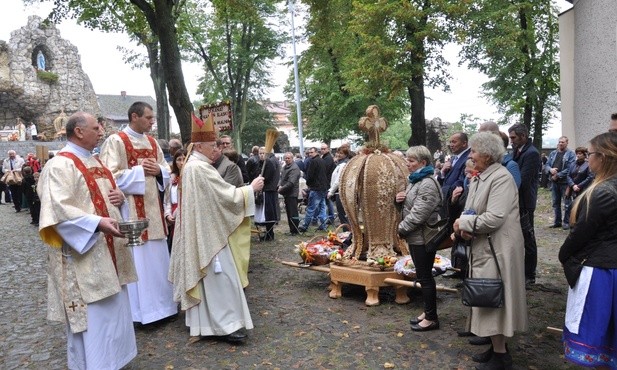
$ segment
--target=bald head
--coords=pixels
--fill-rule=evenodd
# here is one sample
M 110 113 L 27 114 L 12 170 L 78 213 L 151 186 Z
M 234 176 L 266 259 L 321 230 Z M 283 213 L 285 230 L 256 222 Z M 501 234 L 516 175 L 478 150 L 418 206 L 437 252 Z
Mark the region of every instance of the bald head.
M 499 127 L 496 122 L 490 121 L 488 121 L 481 124 L 478 130 L 480 132 L 490 132 L 498 134 L 500 133 Z

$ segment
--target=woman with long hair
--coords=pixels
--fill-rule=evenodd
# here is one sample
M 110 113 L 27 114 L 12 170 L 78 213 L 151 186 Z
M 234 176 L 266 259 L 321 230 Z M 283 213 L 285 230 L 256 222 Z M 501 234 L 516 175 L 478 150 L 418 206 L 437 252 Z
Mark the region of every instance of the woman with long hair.
M 167 238 L 168 248 L 171 253 L 173 235 L 176 218 L 179 199 L 179 195 L 178 191 L 180 182 L 180 178 L 186 155 L 186 151 L 183 149 L 178 149 L 174 155 L 171 167 L 170 181 L 164 193 L 164 214 L 168 227 L 168 236 Z
M 565 358 L 581 366 L 601 368 L 614 368 L 617 361 L 617 325 L 616 318 L 617 310 L 615 289 L 617 285 L 617 200 L 617 133 L 608 132 L 599 135 L 590 140 L 588 163 L 591 171 L 595 174 L 595 178 L 589 187 L 576 199 L 570 216 L 571 230 L 559 252 L 559 259 L 562 264 L 570 287 L 568 294 L 563 338 Z

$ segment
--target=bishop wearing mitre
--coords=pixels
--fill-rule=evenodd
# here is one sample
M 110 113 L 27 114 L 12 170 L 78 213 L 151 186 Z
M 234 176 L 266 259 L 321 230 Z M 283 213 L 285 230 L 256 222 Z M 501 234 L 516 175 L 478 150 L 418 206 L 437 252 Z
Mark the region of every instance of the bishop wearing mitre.
M 243 289 L 229 244 L 230 237 L 242 227 L 245 218 L 255 213 L 254 192 L 263 189 L 263 177 L 259 176 L 248 186 L 239 187 L 226 183 L 213 165 L 217 155 L 216 135 L 211 117 L 204 123 L 194 116 L 189 153 L 181 174 L 179 212 L 175 228 L 169 275 L 169 280 L 173 283 L 175 300 L 181 303 L 181 309 L 186 311 L 186 324 L 189 328 L 191 341 L 195 341 L 204 336 L 217 336 L 231 342 L 241 342 L 247 337 L 246 330 L 254 328 Z

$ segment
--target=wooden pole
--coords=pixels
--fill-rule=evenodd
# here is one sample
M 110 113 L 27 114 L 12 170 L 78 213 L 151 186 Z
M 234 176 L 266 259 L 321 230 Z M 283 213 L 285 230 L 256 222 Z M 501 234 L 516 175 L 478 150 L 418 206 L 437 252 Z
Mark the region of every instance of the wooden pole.
M 383 282 L 388 284 L 395 285 L 400 285 L 419 289 L 422 287 L 421 284 L 415 281 L 401 280 L 400 279 L 386 278 Z M 459 291 L 458 290 L 441 285 L 437 285 L 436 290 L 440 291 L 451 292 L 455 293 Z
M 281 261 L 282 264 L 287 266 L 306 269 L 314 271 L 329 273 L 330 271 L 330 267 L 325 265 L 321 266 L 310 266 L 306 267 L 302 266 L 297 262 L 295 262 Z

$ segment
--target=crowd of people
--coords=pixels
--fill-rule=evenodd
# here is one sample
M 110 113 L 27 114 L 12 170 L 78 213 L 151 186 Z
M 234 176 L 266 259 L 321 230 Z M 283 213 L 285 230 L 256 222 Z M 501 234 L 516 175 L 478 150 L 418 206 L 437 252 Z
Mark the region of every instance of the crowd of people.
M 218 136 L 211 122 L 194 122 L 190 142 L 186 147 L 178 140 L 156 140 L 147 134 L 154 123 L 153 107 L 138 101 L 128 109 L 129 126 L 105 138 L 102 122 L 86 112 L 73 113 L 66 122 L 66 146 L 43 166 L 31 153 L 24 159 L 11 149 L 2 164 L 4 202 L 12 202 L 16 212 L 28 208 L 44 242 L 49 245 L 49 319 L 66 322 L 68 368 L 122 368 L 137 355 L 135 327 L 173 319 L 183 309 L 191 343 L 205 336 L 215 336 L 234 343 L 243 342 L 253 325 L 244 290 L 249 284 L 251 221 L 264 227 L 263 241 L 275 240 L 274 226 L 282 219 L 278 199 L 283 199 L 289 235 L 299 235 L 316 223 L 317 230 L 324 230 L 338 218 L 341 225 L 348 222 L 338 195 L 343 170 L 354 154 L 347 144 L 332 152 L 327 144 L 307 149 L 305 158 L 287 151 L 281 161 L 264 147 L 254 146 L 247 161 L 234 148 L 231 136 Z M 411 330 L 421 332 L 440 329 L 435 281 L 432 269 L 436 251 L 427 247 L 425 228 L 445 219 L 451 245 L 464 244 L 466 254 L 453 256 L 454 277 L 502 278 L 504 288 L 504 305 L 498 308 L 470 307 L 466 325 L 457 334 L 470 337 L 471 344 L 491 344 L 487 350 L 472 357 L 480 369 L 504 369 L 513 366 L 506 339 L 528 329 L 526 290 L 536 283 L 537 253 L 534 220 L 540 172 L 545 173 L 551 189 L 554 221 L 551 227 L 571 230 L 558 255 L 570 284 L 564 332 L 565 357 L 579 365 L 603 367 L 616 362 L 617 338 L 613 329 L 612 287 L 617 278 L 617 258 L 611 249 L 617 241 L 612 213 L 617 206 L 617 114 L 608 133 L 595 136 L 587 146 L 570 150 L 565 135 L 544 162 L 523 124 L 515 124 L 502 133 L 494 122 L 482 123 L 477 134 L 453 133 L 447 142 L 448 154 L 413 145 L 402 155 L 409 171 L 407 190 L 395 194 L 402 213 L 398 235 L 407 242 L 422 291 L 423 311 L 410 319 Z M 141 236 L 143 246 L 126 248 L 120 226 L 123 222 L 148 218 L 148 226 Z M 299 205 L 305 202 L 305 217 L 300 219 Z

